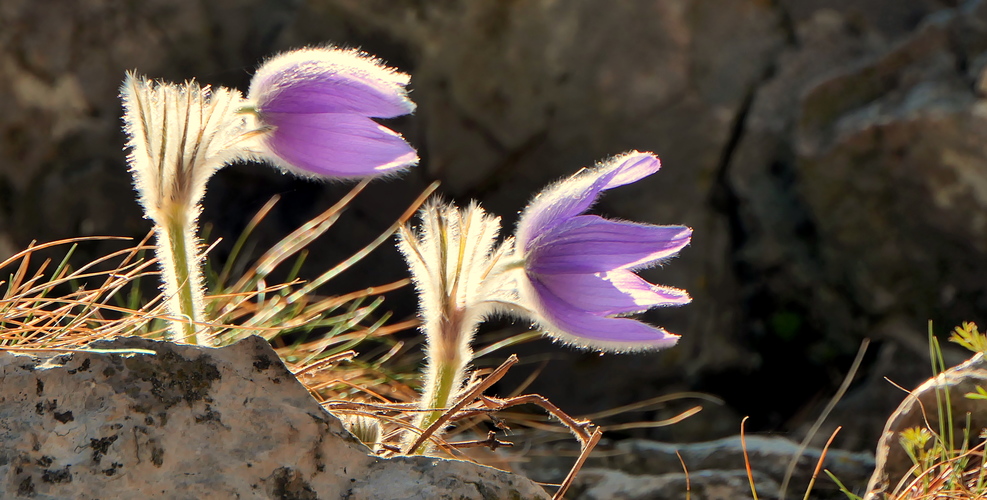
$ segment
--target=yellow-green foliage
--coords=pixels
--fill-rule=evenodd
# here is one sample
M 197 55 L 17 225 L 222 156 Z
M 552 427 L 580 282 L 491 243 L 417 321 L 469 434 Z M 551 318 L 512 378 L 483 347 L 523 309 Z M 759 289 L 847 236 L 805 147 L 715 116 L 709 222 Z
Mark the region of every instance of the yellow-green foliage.
M 948 340 L 955 343 L 971 351 L 981 353 L 987 352 L 987 336 L 979 332 L 976 324 L 972 322 L 965 322 L 960 326 L 956 327 Z

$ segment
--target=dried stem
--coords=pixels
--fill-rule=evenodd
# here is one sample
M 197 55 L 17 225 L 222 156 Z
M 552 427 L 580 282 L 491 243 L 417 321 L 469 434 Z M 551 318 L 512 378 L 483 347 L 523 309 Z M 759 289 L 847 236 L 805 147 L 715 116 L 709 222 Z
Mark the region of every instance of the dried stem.
M 583 446 L 593 437 L 586 429 L 592 425 L 589 421 L 577 421 L 564 412 L 544 397 L 536 394 L 530 394 L 504 399 L 482 397 L 483 402 L 492 407 L 488 409 L 475 409 L 472 414 L 465 412 L 462 417 L 472 416 L 478 413 L 485 413 L 489 411 L 501 411 L 507 408 L 527 404 L 534 404 L 544 409 L 568 428 Z
M 481 440 L 474 440 L 448 443 L 449 446 L 458 449 L 484 447 L 494 450 L 500 447 L 514 447 L 514 442 L 496 440 L 496 431 L 488 431 L 488 434 L 486 438 Z
M 581 453 L 576 462 L 566 477 L 553 497 L 553 500 L 561 500 L 575 479 L 579 471 L 602 436 L 602 430 L 597 426 L 588 440 L 582 443 Z

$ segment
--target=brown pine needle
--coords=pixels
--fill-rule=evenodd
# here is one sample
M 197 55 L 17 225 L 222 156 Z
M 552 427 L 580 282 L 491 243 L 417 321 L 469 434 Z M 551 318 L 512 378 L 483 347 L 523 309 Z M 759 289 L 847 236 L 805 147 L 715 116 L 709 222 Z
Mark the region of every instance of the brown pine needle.
M 808 500 L 812 489 L 820 471 L 821 471 L 830 446 L 838 433 L 842 428 L 842 426 L 838 426 L 831 435 L 822 450 L 819 459 L 812 475 L 804 496 L 803 500 Z
M 684 472 L 686 483 L 686 500 L 690 500 L 691 496 L 691 485 L 689 472 L 687 468 L 683 458 L 677 449 L 675 452 L 679 460 L 681 465 Z
M 350 350 L 331 355 L 310 364 L 292 373 L 297 377 L 312 371 L 317 371 L 341 361 L 353 359 L 356 355 L 356 351 Z
M 702 406 L 695 406 L 673 417 L 659 421 L 643 422 L 635 422 L 623 424 L 609 425 L 605 426 L 606 430 L 611 431 L 620 431 L 632 429 L 648 428 L 665 427 L 682 421 L 698 413 L 702 410 Z
M 741 422 L 741 428 L 740 437 L 743 453 L 746 471 L 751 489 L 753 500 L 758 500 L 758 498 L 755 484 L 746 445 L 745 426 L 746 421 L 750 418 L 746 415 Z
M 717 397 L 708 394 L 696 392 L 681 392 L 656 397 L 606 410 L 586 415 L 580 417 L 590 420 L 596 420 L 628 412 L 651 407 L 666 402 L 690 398 L 708 401 L 718 405 L 723 405 L 724 401 Z

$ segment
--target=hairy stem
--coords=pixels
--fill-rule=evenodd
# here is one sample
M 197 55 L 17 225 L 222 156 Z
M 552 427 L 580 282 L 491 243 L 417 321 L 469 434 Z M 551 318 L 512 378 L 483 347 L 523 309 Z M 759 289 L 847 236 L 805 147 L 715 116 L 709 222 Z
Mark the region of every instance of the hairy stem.
M 425 375 L 425 392 L 419 404 L 421 409 L 433 409 L 422 413 L 414 423 L 420 429 L 426 429 L 438 420 L 448 407 L 452 406 L 464 382 L 467 365 L 473 357 L 469 344 L 472 332 L 464 331 L 461 311 L 451 311 L 445 319 L 434 325 L 439 331 L 428 334 L 429 340 L 426 344 L 426 354 L 429 365 Z M 423 454 L 428 452 L 431 447 L 427 441 L 409 453 L 414 454 Z M 441 431 L 434 434 L 441 435 Z
M 440 367 L 437 371 L 436 389 L 431 397 L 428 401 L 423 400 L 423 408 L 435 408 L 435 410 L 430 412 L 425 413 L 418 427 L 421 429 L 426 429 L 439 419 L 444 412 L 444 409 L 450 407 L 452 403 L 451 399 L 454 389 L 461 381 L 457 376 L 456 366 L 448 365 Z M 421 454 L 426 452 L 428 448 L 427 444 L 423 444 L 411 453 L 416 454 Z
M 195 230 L 195 214 L 178 207 L 166 212 L 163 223 L 156 226 L 159 241 L 157 247 L 166 292 L 169 315 L 173 317 L 171 321 L 171 336 L 175 340 L 192 344 L 200 344 L 197 323 L 204 320 L 202 277 L 199 257 L 197 253 Z

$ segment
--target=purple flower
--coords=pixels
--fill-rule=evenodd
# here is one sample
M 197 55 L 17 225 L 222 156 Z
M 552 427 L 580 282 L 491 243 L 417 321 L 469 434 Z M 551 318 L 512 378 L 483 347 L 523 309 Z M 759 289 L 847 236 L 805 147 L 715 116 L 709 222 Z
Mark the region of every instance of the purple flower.
M 612 220 L 593 215 L 582 215 L 595 201 L 603 191 L 637 181 L 660 169 L 660 160 L 652 154 L 635 151 L 619 156 L 592 169 L 585 170 L 548 188 L 535 197 L 522 214 L 516 231 L 516 248 L 524 264 L 524 277 L 518 281 L 523 305 L 535 312 L 537 322 L 551 336 L 566 343 L 609 351 L 622 351 L 669 347 L 677 341 L 678 336 L 643 322 L 621 316 L 642 312 L 654 307 L 680 305 L 692 301 L 685 290 L 654 285 L 637 276 L 633 271 L 657 264 L 674 255 L 690 242 L 692 230 L 684 226 L 660 226 Z
M 415 150 L 397 133 L 375 122 L 372 118 L 391 118 L 411 113 L 416 107 L 404 91 L 410 76 L 382 65 L 379 61 L 357 51 L 332 48 L 307 48 L 282 54 L 265 62 L 253 77 L 247 97 L 250 104 L 247 108 L 257 116 L 261 130 L 259 156 L 281 168 L 305 176 L 351 178 L 388 174 L 419 162 Z

